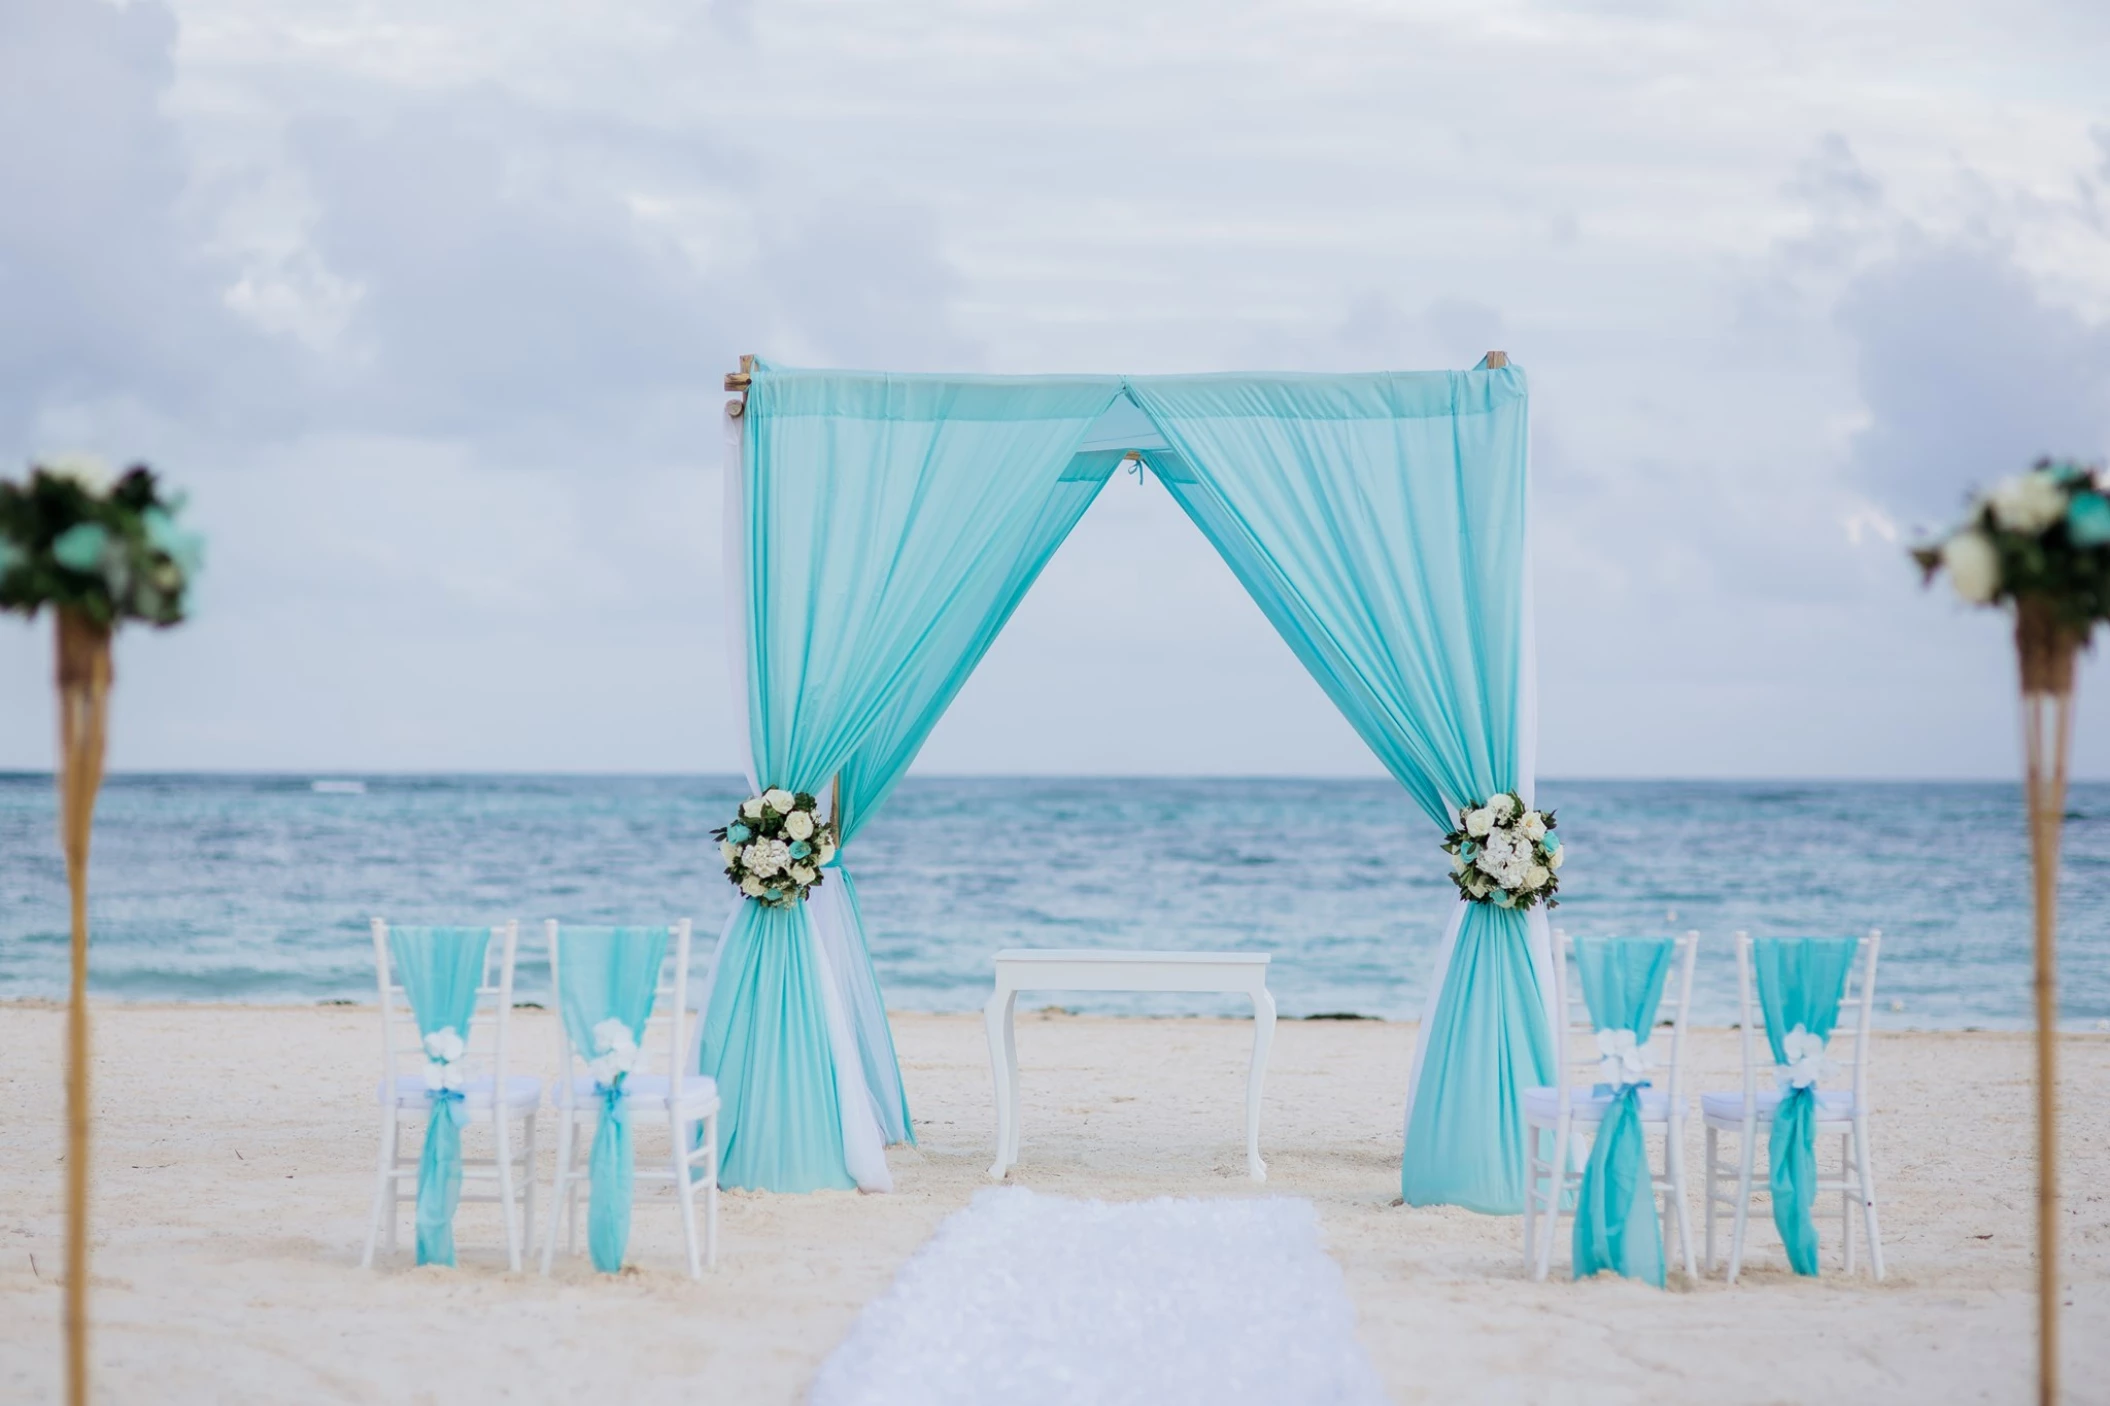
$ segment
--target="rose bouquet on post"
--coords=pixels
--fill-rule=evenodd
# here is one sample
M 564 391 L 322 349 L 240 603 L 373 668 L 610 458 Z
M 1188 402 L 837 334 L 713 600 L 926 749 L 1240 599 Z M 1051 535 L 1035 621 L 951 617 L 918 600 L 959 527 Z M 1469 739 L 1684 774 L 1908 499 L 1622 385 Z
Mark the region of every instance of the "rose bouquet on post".
M 1482 804 L 1462 809 L 1458 827 L 1444 837 L 1443 847 L 1452 857 L 1451 877 L 1464 900 L 1524 911 L 1543 901 L 1548 908 L 1557 907 L 1558 873 L 1564 857 L 1554 812 L 1532 809 L 1514 792 L 1496 794 Z
M 1967 604 L 2012 608 L 2022 696 L 2026 796 L 2032 857 L 2035 954 L 2034 995 L 2038 1054 L 2040 1400 L 2052 1403 L 2058 1392 L 2058 1302 L 2056 1079 L 2056 904 L 2060 840 L 2070 755 L 2075 664 L 2098 622 L 2110 617 L 2110 480 L 2100 467 L 2047 459 L 1973 499 L 1963 521 L 1940 538 L 1912 549 L 1928 581 L 1944 573 Z
M 67 1052 L 67 1213 L 64 1315 L 68 1401 L 86 1401 L 88 1132 L 87 874 L 93 810 L 103 771 L 114 630 L 127 619 L 164 627 L 183 620 L 189 584 L 200 563 L 199 539 L 177 527 L 180 498 L 164 498 L 154 473 L 140 464 L 114 479 L 93 460 L 64 458 L 33 465 L 26 481 L 0 481 L 0 610 L 34 617 L 47 605 L 55 611 L 61 834 L 68 874 L 71 927 L 71 974 Z
M 822 868 L 834 858 L 838 842 L 834 823 L 821 819 L 814 795 L 772 787 L 744 801 L 735 820 L 711 833 L 719 841 L 727 878 L 747 897 L 772 906 L 786 906 L 804 899 L 809 890 L 823 883 Z

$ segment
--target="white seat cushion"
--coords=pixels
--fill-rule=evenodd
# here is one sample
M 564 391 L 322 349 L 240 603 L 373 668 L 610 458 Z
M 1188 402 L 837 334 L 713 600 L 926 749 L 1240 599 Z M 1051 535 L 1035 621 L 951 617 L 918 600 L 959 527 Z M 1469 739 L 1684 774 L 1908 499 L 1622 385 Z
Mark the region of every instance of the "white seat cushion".
M 1523 1108 L 1528 1122 L 1543 1126 L 1552 1126 L 1558 1117 L 1558 1091 L 1551 1087 L 1534 1087 L 1526 1090 L 1523 1097 Z M 1609 1092 L 1598 1094 L 1592 1092 L 1592 1086 L 1573 1086 L 1570 1092 L 1571 1107 L 1577 1122 L 1597 1122 L 1602 1120 L 1613 1103 L 1613 1095 Z M 1669 1117 L 1670 1103 L 1668 1092 L 1645 1087 L 1641 1092 L 1641 1113 L 1645 1121 L 1664 1122 Z
M 511 1075 L 507 1077 L 506 1102 L 509 1109 L 517 1110 L 534 1108 L 540 1104 L 542 1096 L 542 1081 L 534 1076 Z M 397 1107 L 420 1107 L 429 1102 L 427 1085 L 422 1073 L 416 1075 L 399 1075 L 396 1079 L 395 1102 Z M 464 1101 L 470 1109 L 488 1109 L 492 1102 L 493 1080 L 490 1075 L 471 1078 L 463 1087 Z M 377 1097 L 387 1103 L 389 1096 L 385 1083 L 377 1087 Z
M 1701 1099 L 1703 1118 L 1717 1124 L 1740 1125 L 1744 1115 L 1743 1093 L 1739 1091 L 1703 1093 Z M 1854 1111 L 1854 1099 L 1851 1090 L 1829 1091 L 1820 1089 L 1818 1095 L 1819 1117 L 1827 1121 L 1842 1121 L 1852 1118 Z M 1783 1095 L 1782 1089 L 1762 1087 L 1756 1091 L 1756 1116 L 1762 1124 L 1770 1124 Z
M 670 1080 L 666 1075 L 634 1074 L 624 1080 L 626 1099 L 664 1110 L 669 1102 Z M 718 1095 L 714 1079 L 700 1074 L 688 1074 L 683 1081 L 681 1112 L 693 1115 L 706 1111 L 718 1103 Z M 595 1110 L 600 1102 L 592 1076 L 576 1076 L 571 1084 L 575 1107 Z

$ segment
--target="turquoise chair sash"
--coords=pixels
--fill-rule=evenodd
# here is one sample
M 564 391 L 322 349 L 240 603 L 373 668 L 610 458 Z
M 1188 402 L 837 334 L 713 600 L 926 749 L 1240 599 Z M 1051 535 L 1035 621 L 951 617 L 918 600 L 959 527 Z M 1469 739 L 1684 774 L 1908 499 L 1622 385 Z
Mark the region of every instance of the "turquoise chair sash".
M 416 1264 L 456 1264 L 453 1223 L 459 1203 L 462 1177 L 461 1126 L 468 1121 L 459 1070 L 483 973 L 490 935 L 489 928 L 390 928 L 389 933 L 391 963 L 407 994 L 428 1055 L 427 1078 L 431 1107 L 420 1162 L 416 1201 Z
M 1767 1038 L 1775 1064 L 1802 1070 L 1781 1076 L 1790 1081 L 1776 1109 L 1769 1138 L 1770 1188 L 1773 1216 L 1794 1273 L 1815 1276 L 1819 1267 L 1819 1243 L 1812 1216 L 1816 1179 L 1815 1154 L 1818 1060 L 1810 1041 L 1819 1049 L 1832 1033 L 1858 946 L 1855 938 L 1761 938 L 1754 942 L 1753 955 Z
M 592 1264 L 603 1273 L 620 1271 L 629 1239 L 634 1171 L 634 1149 L 624 1104 L 629 1062 L 637 1054 L 653 1004 L 671 930 L 663 927 L 586 927 L 562 929 L 558 972 L 562 1015 L 571 1046 L 590 1064 L 601 1106 L 589 1160 L 590 1189 L 588 1238 Z
M 1575 1278 L 1582 1279 L 1606 1269 L 1662 1287 L 1665 1281 L 1665 1258 L 1641 1119 L 1641 1091 L 1647 1081 L 1631 1082 L 1625 1074 L 1609 1089 L 1614 1101 L 1601 1122 L 1580 1186 L 1573 1230 L 1572 1251 Z M 1593 1026 L 1599 1032 L 1628 1032 L 1636 1045 L 1645 1045 L 1654 1027 L 1662 993 L 1675 953 L 1675 939 L 1623 939 L 1581 938 L 1575 942 L 1576 965 Z

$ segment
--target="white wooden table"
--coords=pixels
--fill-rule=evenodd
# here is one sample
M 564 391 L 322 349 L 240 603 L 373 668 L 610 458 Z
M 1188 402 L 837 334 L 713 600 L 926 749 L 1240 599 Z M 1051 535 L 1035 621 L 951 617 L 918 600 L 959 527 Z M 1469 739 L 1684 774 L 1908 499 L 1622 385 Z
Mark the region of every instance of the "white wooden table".
M 1256 1026 L 1245 1101 L 1249 1173 L 1255 1181 L 1265 1181 L 1265 1165 L 1259 1153 L 1260 1102 L 1265 1066 L 1274 1031 L 1276 1007 L 1265 985 L 1269 954 L 1213 952 L 1008 949 L 995 954 L 995 989 L 985 1009 L 998 1119 L 998 1152 L 988 1174 L 1001 1180 L 1019 1157 L 1019 1073 L 1013 1029 L 1018 991 L 1147 991 L 1245 994 L 1251 998 Z

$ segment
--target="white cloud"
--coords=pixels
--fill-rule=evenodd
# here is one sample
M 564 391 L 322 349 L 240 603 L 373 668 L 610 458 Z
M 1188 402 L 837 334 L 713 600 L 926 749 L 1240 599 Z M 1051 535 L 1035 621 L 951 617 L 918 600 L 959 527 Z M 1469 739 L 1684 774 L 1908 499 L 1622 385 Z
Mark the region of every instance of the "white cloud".
M 717 379 L 741 351 L 812 363 L 1015 371 L 1465 365 L 1501 345 L 1533 375 L 1546 769 L 1554 773 L 2005 773 L 2012 751 L 1999 627 L 1919 594 L 1895 533 L 2045 447 L 2101 454 L 2110 440 L 2110 133 L 2095 115 L 2106 12 L 2093 5 L 1917 6 L 1910 27 L 1874 0 L 1692 12 L 1652 3 L 1136 7 L 1099 0 L 910 7 L 457 0 L 346 6 L 321 0 L 19 0 L 0 21 L 0 451 L 82 442 L 151 455 L 194 488 L 215 555 L 199 622 L 136 646 L 118 756 L 123 765 L 733 766 L 717 652 Z M 1369 762 L 1158 490 L 1117 483 L 1088 517 L 932 743 L 930 764 L 975 768 L 1351 770 Z M 0 629 L 0 716 L 41 710 L 41 642 Z M 45 728 L 0 731 L 0 765 L 40 762 Z M 2083 754 L 2110 771 L 2110 714 L 2089 703 Z M 649 679 L 610 726 L 604 678 Z

